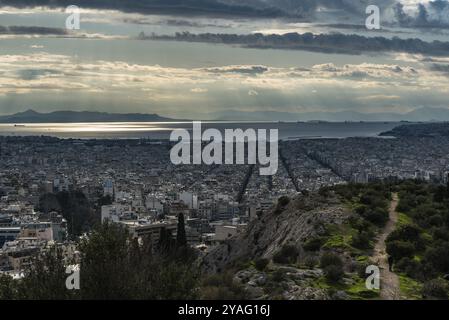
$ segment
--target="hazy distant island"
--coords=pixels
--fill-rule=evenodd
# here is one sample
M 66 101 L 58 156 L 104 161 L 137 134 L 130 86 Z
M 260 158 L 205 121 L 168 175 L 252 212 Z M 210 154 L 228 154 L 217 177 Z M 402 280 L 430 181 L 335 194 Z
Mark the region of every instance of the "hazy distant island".
M 380 136 L 408 137 L 433 137 L 440 136 L 449 137 L 449 122 L 443 122 L 441 123 L 429 123 L 407 124 L 401 125 L 396 127 L 389 131 L 381 133 Z
M 152 114 L 130 113 L 124 114 L 100 112 L 88 111 L 58 111 L 47 113 L 42 113 L 31 110 L 27 110 L 27 111 L 4 116 L 0 116 L 0 123 L 63 123 L 86 122 L 163 122 L 180 121 L 173 119 L 160 116 L 156 114 Z

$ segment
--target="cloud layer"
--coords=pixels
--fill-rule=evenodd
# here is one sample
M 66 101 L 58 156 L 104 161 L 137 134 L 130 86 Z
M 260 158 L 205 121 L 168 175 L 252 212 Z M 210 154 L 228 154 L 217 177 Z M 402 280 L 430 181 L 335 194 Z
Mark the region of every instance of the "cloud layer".
M 438 41 L 430 42 L 426 42 L 419 39 L 402 39 L 395 37 L 391 39 L 380 37 L 367 37 L 356 35 L 332 34 L 323 34 L 315 35 L 311 33 L 300 34 L 298 33 L 289 33 L 281 35 L 277 34 L 265 35 L 260 33 L 248 35 L 226 34 L 192 34 L 188 32 L 178 33 L 173 36 L 156 36 L 158 35 L 146 36 L 142 34 L 138 37 L 143 40 L 148 39 L 156 39 L 195 42 L 220 43 L 246 46 L 252 48 L 260 48 L 264 49 L 268 48 L 281 49 L 304 50 L 333 53 L 359 54 L 365 52 L 380 52 L 385 51 L 415 53 L 434 55 L 449 55 L 449 42 L 442 42 Z
M 313 19 L 318 10 L 323 8 L 336 11 L 343 12 L 346 16 L 351 15 L 362 21 L 364 20 L 366 7 L 370 4 L 377 4 L 384 14 L 402 26 L 425 27 L 448 27 L 448 20 L 449 0 L 424 1 L 421 3 L 409 0 L 377 0 L 373 3 L 369 3 L 365 0 L 117 0 L 113 1 L 107 0 L 80 0 L 76 2 L 79 7 L 104 10 L 109 9 L 135 13 L 150 14 L 189 15 L 272 18 L 282 17 L 287 18 L 298 18 Z M 47 6 L 53 8 L 74 5 L 73 0 L 3 0 L 0 4 L 21 8 L 41 6 Z M 411 9 L 404 11 L 404 6 Z
M 0 113 L 8 114 L 31 108 L 41 111 L 61 110 L 61 106 L 74 110 L 92 110 L 116 112 L 131 112 L 147 112 L 182 118 L 224 110 L 297 112 L 350 110 L 364 112 L 406 112 L 423 106 L 448 107 L 449 95 L 449 78 L 444 69 L 434 70 L 432 61 L 420 69 L 392 64 L 350 64 L 339 66 L 331 63 L 315 65 L 309 68 L 302 67 L 278 68 L 261 65 L 240 65 L 206 68 L 174 68 L 151 65 L 130 64 L 122 61 L 103 61 L 81 62 L 69 56 L 44 53 L 25 55 L 0 55 Z

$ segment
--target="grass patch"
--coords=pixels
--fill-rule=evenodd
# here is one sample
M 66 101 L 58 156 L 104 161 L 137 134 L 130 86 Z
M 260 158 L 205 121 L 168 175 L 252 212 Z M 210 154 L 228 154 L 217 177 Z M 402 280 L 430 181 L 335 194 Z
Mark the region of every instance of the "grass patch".
M 353 253 L 357 253 L 360 251 L 351 246 L 352 237 L 358 232 L 348 224 L 343 224 L 341 225 L 330 225 L 326 226 L 326 229 L 328 236 L 323 246 L 324 249 L 342 249 L 349 252 Z
M 357 276 L 353 277 L 353 280 L 355 280 L 355 284 L 349 286 L 342 283 L 330 284 L 324 276 L 317 279 L 312 282 L 312 287 L 320 289 L 331 290 L 344 291 L 348 295 L 351 300 L 360 300 L 377 299 L 379 296 L 379 290 L 370 290 L 366 288 L 365 281 L 361 278 Z
M 418 300 L 422 299 L 421 288 L 422 290 L 422 284 L 421 284 L 415 280 L 412 279 L 403 274 L 399 274 L 400 289 L 401 293 L 406 299 L 411 300 Z
M 354 285 L 350 286 L 345 290 L 347 294 L 351 297 L 352 300 L 362 300 L 375 299 L 379 298 L 380 290 L 371 290 L 366 288 L 365 280 L 359 277 L 355 277 L 353 278 L 356 282 Z
M 412 224 L 412 218 L 403 213 L 399 213 L 398 224 L 397 222 L 397 227 L 399 227 Z

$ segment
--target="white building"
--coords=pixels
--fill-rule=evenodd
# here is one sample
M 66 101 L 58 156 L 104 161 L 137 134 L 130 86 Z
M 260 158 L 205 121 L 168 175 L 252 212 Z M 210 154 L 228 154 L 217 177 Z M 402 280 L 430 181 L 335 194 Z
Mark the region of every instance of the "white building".
M 147 209 L 156 211 L 159 214 L 163 213 L 163 208 L 164 208 L 163 204 L 160 199 L 159 199 L 154 195 L 149 195 L 146 197 L 145 204 L 145 205 Z
M 198 209 L 198 196 L 192 193 L 188 192 L 184 192 L 179 194 L 179 200 L 183 202 L 184 204 L 188 206 L 189 209 Z
M 119 222 L 120 220 L 120 216 L 121 216 L 126 212 L 128 212 L 130 208 L 128 206 L 119 204 L 115 204 L 111 205 L 105 205 L 101 207 L 101 219 L 102 223 L 106 221 L 107 220 L 109 220 L 113 222 Z
M 108 196 L 108 195 L 112 197 L 113 199 L 114 195 L 114 184 L 112 180 L 108 179 L 104 181 L 103 188 L 103 194 L 104 196 Z

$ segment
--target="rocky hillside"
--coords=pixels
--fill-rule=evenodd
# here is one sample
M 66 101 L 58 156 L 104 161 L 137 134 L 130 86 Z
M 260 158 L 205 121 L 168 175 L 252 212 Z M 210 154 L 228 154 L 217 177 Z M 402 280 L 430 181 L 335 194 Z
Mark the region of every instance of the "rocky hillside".
M 390 187 L 381 183 L 374 183 L 369 185 L 351 184 L 322 189 L 317 193 L 300 196 L 291 200 L 284 197 L 280 198 L 276 206 L 250 223 L 245 232 L 217 247 L 211 249 L 202 259 L 202 270 L 211 277 L 205 281 L 205 298 L 229 299 L 236 296 L 251 299 L 282 299 L 293 300 L 354 299 L 379 299 L 379 290 L 366 288 L 367 266 L 377 263 L 373 260 L 373 249 L 389 217 L 388 209 L 391 201 Z
M 324 233 L 326 225 L 344 224 L 352 214 L 336 196 L 324 197 L 317 194 L 305 196 L 300 196 L 283 206 L 280 204 L 248 225 L 246 232 L 213 249 L 203 259 L 203 269 L 209 272 L 219 272 L 241 261 L 252 260 L 263 258 L 271 259 L 283 246 L 290 245 L 300 248 L 308 240 L 316 237 Z

